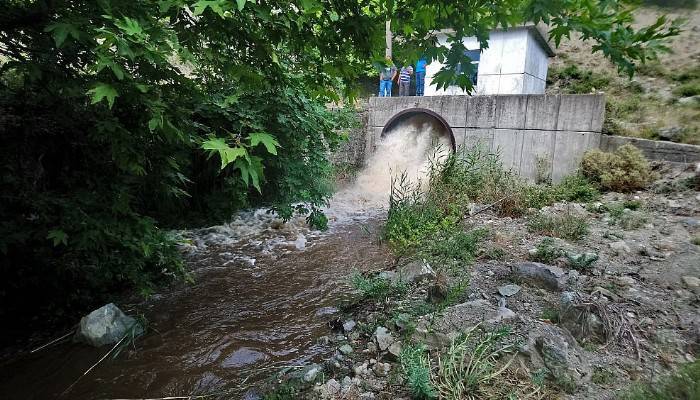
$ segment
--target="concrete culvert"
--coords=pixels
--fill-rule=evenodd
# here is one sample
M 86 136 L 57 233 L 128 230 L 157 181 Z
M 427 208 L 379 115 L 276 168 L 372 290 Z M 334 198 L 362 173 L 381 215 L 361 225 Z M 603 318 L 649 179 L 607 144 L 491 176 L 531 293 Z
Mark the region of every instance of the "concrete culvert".
M 431 110 L 420 108 L 412 108 L 400 112 L 395 115 L 387 122 L 382 131 L 381 135 L 382 139 L 396 131 L 400 128 L 424 132 L 434 137 L 436 144 L 444 144 L 448 141 L 448 146 L 453 152 L 457 150 L 454 135 L 452 129 L 443 117 Z

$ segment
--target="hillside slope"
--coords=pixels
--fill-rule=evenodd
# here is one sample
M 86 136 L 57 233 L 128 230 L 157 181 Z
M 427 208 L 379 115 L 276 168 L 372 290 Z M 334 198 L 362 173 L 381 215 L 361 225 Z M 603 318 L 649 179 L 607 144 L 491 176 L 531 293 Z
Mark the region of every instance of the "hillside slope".
M 614 66 L 600 54 L 591 54 L 591 45 L 575 38 L 562 43 L 550 65 L 547 93 L 585 93 L 604 92 L 607 99 L 605 133 L 612 134 L 666 140 L 700 145 L 700 10 L 681 8 L 674 9 L 643 7 L 635 15 L 637 25 L 649 25 L 660 15 L 665 13 L 672 18 L 682 18 L 686 20 L 682 33 L 670 43 L 670 52 L 653 61 L 641 66 L 633 79 L 618 74 Z

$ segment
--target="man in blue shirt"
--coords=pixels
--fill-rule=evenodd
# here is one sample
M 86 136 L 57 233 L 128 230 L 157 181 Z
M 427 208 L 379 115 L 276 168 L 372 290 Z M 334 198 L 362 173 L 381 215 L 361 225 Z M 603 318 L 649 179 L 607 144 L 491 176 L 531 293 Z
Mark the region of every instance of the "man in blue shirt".
M 379 97 L 391 97 L 392 87 L 393 80 L 396 78 L 397 70 L 390 58 L 387 58 L 385 66 L 380 67 L 380 71 L 379 76 L 380 80 L 379 85 Z
M 416 78 L 416 96 L 423 96 L 424 94 L 425 77 L 427 61 L 423 58 L 421 58 L 417 61 L 415 70 Z

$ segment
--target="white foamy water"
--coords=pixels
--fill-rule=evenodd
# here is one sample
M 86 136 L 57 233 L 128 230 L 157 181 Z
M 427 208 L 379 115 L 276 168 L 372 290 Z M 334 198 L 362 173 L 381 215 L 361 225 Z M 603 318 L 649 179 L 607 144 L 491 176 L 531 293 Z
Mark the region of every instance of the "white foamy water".
M 440 132 L 437 126 L 424 118 L 408 119 L 390 132 L 378 144 L 376 150 L 366 162 L 366 166 L 359 173 L 354 183 L 338 191 L 323 210 L 329 220 L 329 233 L 349 223 L 366 220 L 377 216 L 386 211 L 388 207 L 392 178 L 405 172 L 408 179 L 417 184 L 423 181 L 429 166 L 430 159 L 448 152 L 451 145 L 448 137 Z M 266 209 L 257 209 L 237 213 L 228 223 L 207 228 L 180 232 L 182 236 L 188 242 L 183 247 L 190 252 L 197 252 L 213 245 L 237 247 L 247 246 L 245 253 L 250 254 L 251 246 L 257 251 L 268 254 L 281 249 L 285 252 L 301 251 L 313 245 L 313 239 L 323 236 L 328 232 L 313 231 L 309 228 L 304 216 L 296 216 L 286 222 Z M 230 259 L 234 261 L 248 256 L 242 254 L 231 254 Z

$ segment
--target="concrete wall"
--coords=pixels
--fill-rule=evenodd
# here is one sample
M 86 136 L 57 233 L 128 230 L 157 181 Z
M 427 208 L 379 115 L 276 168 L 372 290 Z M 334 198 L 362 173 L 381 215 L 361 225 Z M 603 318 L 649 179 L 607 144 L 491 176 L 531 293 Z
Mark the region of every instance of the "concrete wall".
M 464 145 L 469 147 L 479 144 L 499 153 L 505 166 L 517 171 L 528 179 L 536 179 L 538 162 L 545 166 L 545 170 L 555 182 L 576 170 L 585 151 L 600 146 L 601 135 L 604 113 L 604 99 L 602 95 L 504 95 L 500 96 L 455 96 L 371 98 L 368 107 L 368 122 L 366 146 L 367 155 L 371 153 L 379 140 L 385 126 L 400 111 L 415 108 L 425 108 L 442 116 L 452 129 L 457 146 Z
M 700 146 L 660 141 L 618 136 L 607 136 L 602 136 L 600 148 L 604 151 L 612 151 L 625 144 L 632 144 L 641 150 L 649 160 L 665 161 L 683 163 L 689 163 L 700 162 Z
M 538 34 L 527 27 L 522 27 L 503 31 L 495 31 L 490 34 L 489 47 L 482 51 L 478 68 L 478 81 L 475 90 L 475 94 L 480 95 L 514 94 L 544 94 L 548 66 L 548 54 L 534 35 Z M 438 90 L 431 84 L 432 78 L 444 65 L 438 62 L 433 62 L 426 67 L 426 85 L 425 96 L 444 95 L 468 95 L 457 86 Z M 463 38 L 463 45 L 470 50 L 479 50 L 479 42 L 474 38 Z M 447 35 L 442 33 L 437 35 L 438 45 L 447 46 Z

